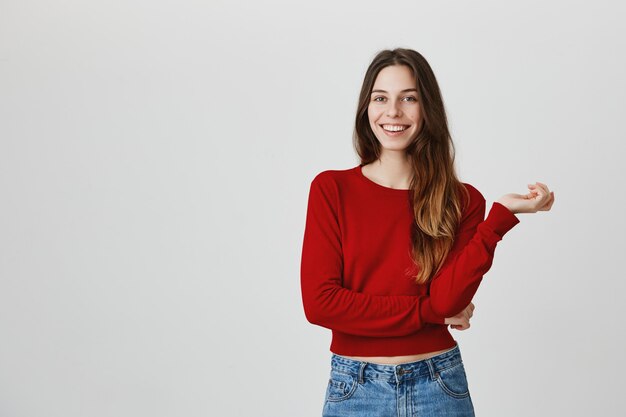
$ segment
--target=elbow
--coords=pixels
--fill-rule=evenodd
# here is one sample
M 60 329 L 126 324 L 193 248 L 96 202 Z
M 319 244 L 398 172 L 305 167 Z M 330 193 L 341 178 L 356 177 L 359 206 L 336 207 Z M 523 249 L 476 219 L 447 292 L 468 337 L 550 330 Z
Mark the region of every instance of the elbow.
M 328 327 L 327 321 L 328 322 L 327 318 L 322 314 L 321 314 L 319 310 L 313 309 L 308 308 L 310 309 L 305 308 L 304 313 L 305 311 L 305 316 L 308 322 L 314 325 L 320 326 L 323 327 Z
M 326 327 L 329 322 L 332 322 L 332 319 L 328 305 L 328 291 L 320 288 L 319 286 L 313 287 L 308 287 L 302 286 L 302 303 L 305 316 L 308 322 L 315 325 Z
M 309 323 L 328 328 L 334 323 L 338 315 L 337 309 L 332 307 L 338 303 L 333 301 L 337 286 L 331 285 L 332 286 L 303 287 L 302 292 L 302 300 L 305 316 Z
M 313 324 L 317 324 L 318 320 L 317 314 L 314 309 L 313 309 L 305 303 L 304 306 L 304 313 L 306 318 L 309 323 Z
M 431 308 L 435 314 L 441 317 L 448 318 L 453 317 L 458 314 L 462 310 L 458 310 L 458 306 L 450 300 L 442 300 L 435 298 L 431 298 Z
M 303 307 L 305 316 L 308 322 L 312 324 L 321 326 L 325 323 L 325 319 L 322 313 L 322 310 L 318 304 L 310 302 L 305 299 L 303 302 Z
M 462 286 L 458 284 L 454 291 L 431 291 L 430 295 L 431 299 L 431 308 L 435 314 L 447 318 L 453 317 L 464 311 L 470 304 L 480 284 L 482 276 L 468 284 Z

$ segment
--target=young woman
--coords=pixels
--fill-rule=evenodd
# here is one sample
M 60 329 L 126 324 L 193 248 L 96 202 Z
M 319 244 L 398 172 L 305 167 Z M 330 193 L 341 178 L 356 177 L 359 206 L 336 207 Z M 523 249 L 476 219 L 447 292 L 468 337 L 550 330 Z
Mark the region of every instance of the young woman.
M 463 330 L 469 328 L 474 306 L 471 301 L 484 275 L 491 267 L 497 242 L 520 221 L 516 214 L 550 210 L 555 196 L 543 183 L 528 184 L 528 194 L 505 194 L 493 203 L 486 218 L 486 200 L 477 188 L 458 179 L 454 166 L 454 149 L 438 84 L 426 59 L 414 50 L 398 48 L 379 52 L 366 72 L 359 99 L 353 143 L 361 161 L 357 167 L 341 170 L 326 170 L 316 175 L 310 186 L 301 262 L 301 286 L 304 311 L 309 322 L 332 330 L 331 367 L 323 411 L 323 416 L 474 416 L 474 411 L 459 347 L 448 328 Z

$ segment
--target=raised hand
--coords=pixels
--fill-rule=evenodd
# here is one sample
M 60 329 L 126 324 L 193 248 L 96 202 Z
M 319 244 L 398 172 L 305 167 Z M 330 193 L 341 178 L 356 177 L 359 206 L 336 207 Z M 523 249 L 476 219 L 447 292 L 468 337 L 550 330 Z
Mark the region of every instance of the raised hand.
M 499 198 L 497 201 L 514 213 L 535 213 L 538 211 L 549 211 L 553 205 L 554 199 L 554 192 L 549 191 L 548 186 L 542 183 L 537 182 L 534 184 L 528 184 L 529 191 L 530 192 L 524 195 L 512 193 L 506 194 Z

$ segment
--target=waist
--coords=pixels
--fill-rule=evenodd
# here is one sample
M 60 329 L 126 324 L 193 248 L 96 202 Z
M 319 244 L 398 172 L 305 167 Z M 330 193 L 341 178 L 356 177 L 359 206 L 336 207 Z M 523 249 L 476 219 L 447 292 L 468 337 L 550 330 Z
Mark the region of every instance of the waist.
M 430 324 L 416 332 L 405 336 L 383 337 L 369 337 L 343 333 L 333 330 L 330 349 L 332 353 L 360 361 L 387 363 L 398 363 L 402 361 L 415 361 L 427 358 L 453 348 L 456 344 L 446 325 Z
M 335 354 L 331 355 L 331 367 L 333 371 L 357 376 L 361 379 L 372 379 L 393 382 L 398 382 L 411 379 L 428 377 L 435 378 L 438 372 L 451 368 L 463 362 L 458 344 L 451 349 L 443 353 L 438 354 L 428 359 L 409 362 L 401 364 L 381 364 L 368 362 L 358 361 Z
M 390 365 L 405 364 L 431 358 L 440 354 L 448 352 L 458 347 L 455 341 L 455 346 L 451 348 L 443 349 L 431 352 L 410 355 L 390 356 L 359 356 L 337 355 L 346 358 L 358 361 L 384 365 Z

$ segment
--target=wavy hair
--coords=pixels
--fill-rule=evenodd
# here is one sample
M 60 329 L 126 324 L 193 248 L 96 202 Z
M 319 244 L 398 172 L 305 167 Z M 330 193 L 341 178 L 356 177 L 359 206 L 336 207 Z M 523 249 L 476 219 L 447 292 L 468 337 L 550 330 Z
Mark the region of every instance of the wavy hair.
M 353 136 L 353 144 L 363 166 L 379 159 L 381 154 L 381 145 L 371 129 L 368 114 L 368 108 L 374 83 L 378 74 L 383 68 L 393 65 L 404 65 L 413 72 L 423 119 L 422 128 L 406 149 L 407 156 L 411 161 L 413 173 L 409 192 L 414 216 L 413 226 L 411 232 L 411 258 L 417 268 L 417 274 L 409 271 L 417 284 L 424 284 L 437 274 L 453 246 L 455 235 L 466 205 L 469 201 L 469 193 L 457 176 L 454 165 L 455 150 L 449 130 L 443 99 L 435 76 L 427 60 L 419 53 L 411 49 L 398 48 L 378 52 L 367 69 L 360 92 Z

